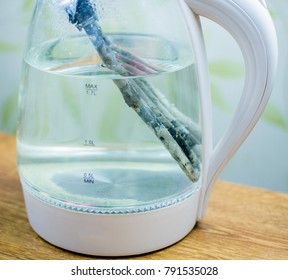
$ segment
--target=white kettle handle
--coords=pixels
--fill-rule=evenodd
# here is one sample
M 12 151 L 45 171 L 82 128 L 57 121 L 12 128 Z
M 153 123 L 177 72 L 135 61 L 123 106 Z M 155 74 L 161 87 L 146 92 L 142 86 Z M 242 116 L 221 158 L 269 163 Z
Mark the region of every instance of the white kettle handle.
M 201 34 L 198 34 L 198 40 L 193 40 L 197 51 L 200 57 L 200 64 L 206 61 L 206 56 L 201 52 L 204 48 L 199 18 L 198 16 L 203 16 L 210 19 L 225 28 L 234 38 L 237 42 L 242 52 L 245 63 L 246 71 L 245 83 L 242 95 L 232 121 L 224 135 L 213 151 L 212 145 L 211 118 L 211 105 L 210 90 L 207 86 L 207 80 L 208 70 L 200 65 L 198 71 L 199 80 L 198 81 L 200 92 L 202 88 L 201 96 L 203 136 L 203 163 L 207 165 L 203 167 L 203 184 L 198 219 L 204 215 L 208 202 L 213 184 L 227 162 L 237 150 L 253 128 L 260 117 L 269 98 L 272 90 L 272 86 L 276 71 L 277 59 L 277 41 L 275 29 L 264 0 L 185 0 L 193 14 L 184 9 L 187 19 L 196 21 L 189 25 L 190 29 L 194 29 L 192 33 L 197 36 L 197 31 L 193 26 L 198 25 Z M 197 65 L 197 53 L 195 53 L 195 59 Z M 187 6 L 182 1 L 182 5 Z

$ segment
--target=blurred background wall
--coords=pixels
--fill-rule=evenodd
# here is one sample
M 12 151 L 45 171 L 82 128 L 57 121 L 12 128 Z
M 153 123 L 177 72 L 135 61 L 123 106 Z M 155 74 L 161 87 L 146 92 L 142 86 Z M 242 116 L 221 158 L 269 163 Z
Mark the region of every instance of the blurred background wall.
M 286 93 L 288 62 L 287 56 L 288 40 L 288 0 L 268 0 L 267 3 L 276 27 L 279 43 L 279 62 L 277 78 L 271 98 L 262 117 L 248 138 L 228 164 L 220 177 L 221 179 L 274 190 L 288 192 L 288 100 Z M 211 76 L 211 85 L 213 105 L 213 119 L 215 143 L 219 140 L 230 121 L 240 96 L 245 72 L 241 52 L 229 34 L 223 29 L 206 19 L 202 19 L 209 63 L 209 69 Z M 20 78 L 22 58 L 29 21 L 35 0 L 13 0 L 7 5 L 6 1 L 0 0 L 0 125 L 0 131 L 12 134 L 16 132 L 17 102 L 18 86 Z

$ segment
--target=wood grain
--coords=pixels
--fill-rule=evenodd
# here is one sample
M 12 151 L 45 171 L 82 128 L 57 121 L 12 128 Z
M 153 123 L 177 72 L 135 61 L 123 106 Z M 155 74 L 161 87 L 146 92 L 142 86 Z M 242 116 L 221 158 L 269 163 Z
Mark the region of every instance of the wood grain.
M 213 191 L 207 214 L 185 238 L 176 244 L 160 251 L 134 257 L 129 259 L 156 260 L 213 259 L 243 259 L 247 260 L 258 259 L 283 259 L 288 260 L 288 194 L 274 192 L 227 182 L 217 182 Z M 53 246 L 43 240 L 33 231 L 27 219 L 21 187 L 17 173 L 16 164 L 15 137 L 0 134 L 0 259 L 8 259 L 12 260 L 19 259 L 65 259 L 69 260 L 76 259 L 100 259 L 98 258 L 72 253 Z

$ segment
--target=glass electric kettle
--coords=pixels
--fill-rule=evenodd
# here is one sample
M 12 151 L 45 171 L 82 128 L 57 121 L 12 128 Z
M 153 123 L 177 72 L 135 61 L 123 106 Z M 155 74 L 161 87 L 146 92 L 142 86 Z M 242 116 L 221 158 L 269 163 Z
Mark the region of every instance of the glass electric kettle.
M 48 242 L 65 249 L 92 255 L 113 256 L 139 254 L 159 249 L 175 243 L 189 233 L 197 221 L 204 215 L 212 185 L 226 163 L 247 136 L 259 118 L 269 97 L 276 69 L 277 47 L 275 31 L 264 1 L 238 0 L 221 1 L 201 0 L 37 0 L 32 18 L 24 61 L 19 101 L 19 118 L 17 134 L 18 169 L 23 189 L 29 220 L 35 231 Z M 216 147 L 212 148 L 211 106 L 207 65 L 199 15 L 204 16 L 225 27 L 233 36 L 241 48 L 246 66 L 246 79 L 242 96 L 230 127 Z

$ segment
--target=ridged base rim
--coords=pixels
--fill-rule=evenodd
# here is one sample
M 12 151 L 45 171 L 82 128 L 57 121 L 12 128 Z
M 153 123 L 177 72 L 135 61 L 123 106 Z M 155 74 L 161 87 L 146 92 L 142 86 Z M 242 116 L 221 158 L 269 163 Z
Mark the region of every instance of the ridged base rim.
M 195 225 L 196 221 L 199 197 L 199 191 L 194 193 L 183 201 L 165 208 L 140 213 L 124 214 L 95 214 L 72 211 L 50 205 L 45 203 L 34 196 L 24 188 L 24 195 L 29 221 L 35 231 L 45 240 L 54 245 L 64 249 L 84 254 L 99 256 L 121 256 L 142 254 L 161 249 L 175 243 L 187 235 Z

